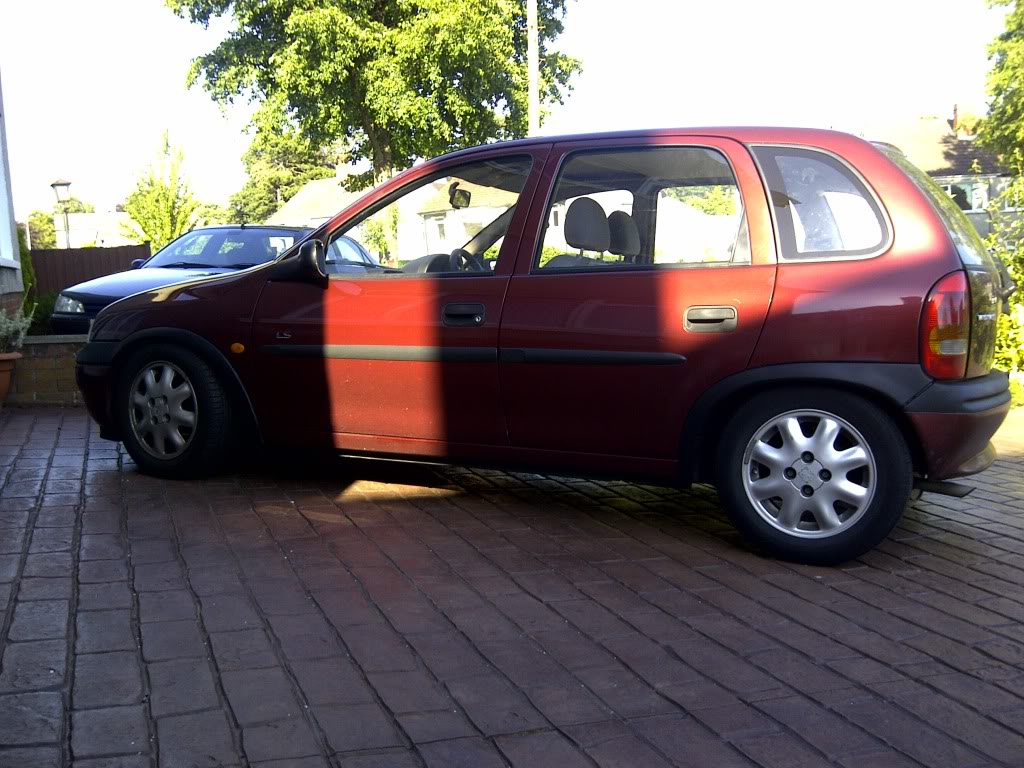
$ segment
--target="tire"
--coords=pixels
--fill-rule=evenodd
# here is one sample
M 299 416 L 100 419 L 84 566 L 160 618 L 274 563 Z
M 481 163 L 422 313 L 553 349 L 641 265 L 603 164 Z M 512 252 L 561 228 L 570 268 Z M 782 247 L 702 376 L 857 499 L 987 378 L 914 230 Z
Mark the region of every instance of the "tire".
M 126 449 L 143 473 L 170 479 L 191 479 L 215 474 L 223 465 L 229 452 L 233 430 L 229 397 L 212 369 L 202 358 L 182 347 L 160 344 L 140 350 L 122 365 L 115 392 L 114 414 L 119 423 Z M 147 371 L 153 371 L 152 380 L 147 379 Z M 190 426 L 187 422 L 187 413 L 192 413 Z M 167 391 L 167 396 L 149 397 Z
M 913 472 L 910 452 L 898 425 L 883 411 L 863 398 L 841 391 L 803 388 L 768 392 L 745 403 L 726 424 L 716 457 L 716 484 L 726 512 L 745 538 L 770 556 L 806 564 L 833 565 L 856 558 L 880 543 L 897 524 L 911 495 Z M 801 433 L 793 431 L 794 420 Z M 768 496 L 777 489 L 780 496 Z

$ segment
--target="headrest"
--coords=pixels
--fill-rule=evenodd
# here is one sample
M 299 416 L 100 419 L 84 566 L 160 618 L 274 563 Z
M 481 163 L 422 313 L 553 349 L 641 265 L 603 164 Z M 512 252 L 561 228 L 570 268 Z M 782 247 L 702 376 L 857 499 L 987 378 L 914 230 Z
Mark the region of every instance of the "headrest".
M 588 197 L 577 198 L 569 207 L 564 221 L 564 239 L 571 248 L 601 252 L 609 250 L 610 238 L 608 219 L 599 203 Z
M 630 258 L 639 255 L 641 247 L 638 228 L 631 215 L 618 209 L 608 216 L 608 222 L 610 233 L 610 246 L 608 250 L 614 254 Z

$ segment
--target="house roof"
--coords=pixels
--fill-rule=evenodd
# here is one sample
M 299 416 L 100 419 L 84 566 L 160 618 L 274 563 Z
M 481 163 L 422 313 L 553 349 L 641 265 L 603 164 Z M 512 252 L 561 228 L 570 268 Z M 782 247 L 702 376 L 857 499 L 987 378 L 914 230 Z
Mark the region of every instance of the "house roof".
M 911 162 L 932 176 L 989 175 L 1008 175 L 1007 169 L 1001 165 L 993 154 L 985 150 L 972 138 L 962 138 L 954 134 L 947 120 L 934 116 L 928 116 L 909 123 L 874 127 L 866 134 L 867 138 L 886 142 L 899 148 Z
M 342 187 L 342 180 L 334 177 L 309 181 L 289 200 L 276 212 L 267 219 L 266 224 L 283 225 L 318 225 L 329 219 L 341 211 L 364 194 L 363 192 L 351 192 Z

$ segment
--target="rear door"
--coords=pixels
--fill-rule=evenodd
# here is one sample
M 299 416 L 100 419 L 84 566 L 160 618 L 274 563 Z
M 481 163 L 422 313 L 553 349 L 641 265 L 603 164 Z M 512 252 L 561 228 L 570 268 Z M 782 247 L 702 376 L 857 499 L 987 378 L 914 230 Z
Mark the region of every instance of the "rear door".
M 538 195 L 526 232 L 536 244 L 523 247 L 505 299 L 500 338 L 501 389 L 511 444 L 517 448 L 675 460 L 682 426 L 691 403 L 711 384 L 746 367 L 760 333 L 772 295 L 775 272 L 774 244 L 765 194 L 750 155 L 742 145 L 727 139 L 689 136 L 684 138 L 658 137 L 641 142 L 619 141 L 566 142 L 553 147 L 545 175 L 552 188 Z

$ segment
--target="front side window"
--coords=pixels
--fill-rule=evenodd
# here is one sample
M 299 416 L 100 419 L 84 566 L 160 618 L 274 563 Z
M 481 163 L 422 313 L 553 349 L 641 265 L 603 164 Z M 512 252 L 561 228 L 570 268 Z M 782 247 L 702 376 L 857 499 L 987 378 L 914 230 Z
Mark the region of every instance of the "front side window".
M 327 251 L 327 270 L 329 274 L 399 274 L 492 273 L 504 238 L 530 171 L 532 160 L 528 157 L 509 157 L 463 165 L 417 182 L 330 238 Z
M 768 186 L 779 232 L 783 260 L 808 260 L 861 257 L 875 254 L 887 241 L 886 224 L 877 203 L 854 171 L 832 156 L 819 151 L 792 147 L 761 146 L 753 149 Z
M 724 155 L 717 150 L 695 147 L 654 147 L 650 148 L 576 153 L 563 164 L 553 193 L 544 238 L 534 266 L 541 271 L 584 270 L 742 264 L 750 263 L 750 249 L 742 198 L 733 173 Z

